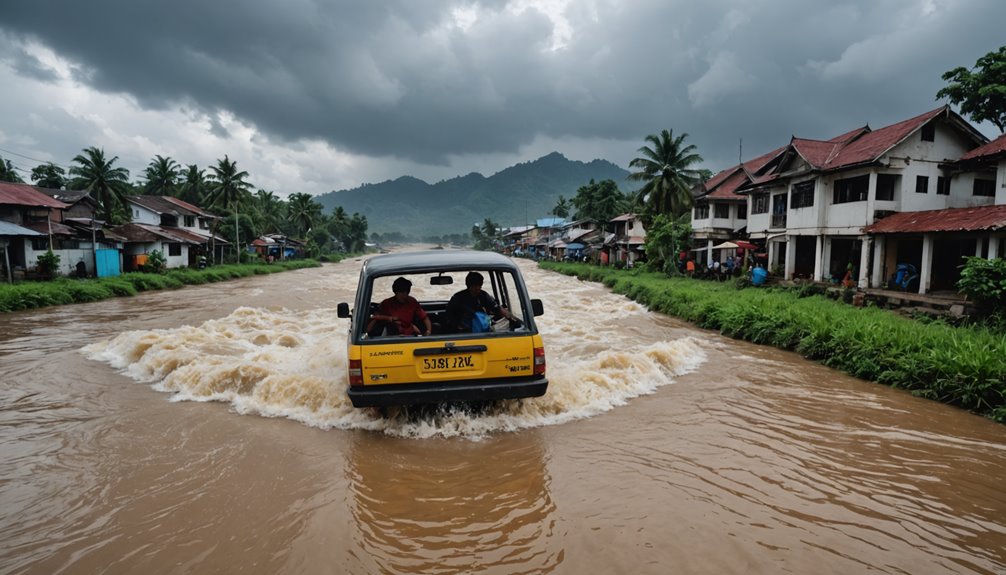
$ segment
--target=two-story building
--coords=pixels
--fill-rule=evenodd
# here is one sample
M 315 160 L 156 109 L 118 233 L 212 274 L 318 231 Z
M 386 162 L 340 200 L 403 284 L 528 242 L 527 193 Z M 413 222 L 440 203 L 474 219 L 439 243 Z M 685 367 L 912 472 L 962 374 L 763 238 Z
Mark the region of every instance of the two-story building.
M 170 268 L 196 265 L 200 256 L 210 257 L 215 251 L 218 258 L 222 259 L 222 252 L 229 243 L 222 238 L 213 234 L 214 224 L 218 217 L 205 211 L 198 207 L 171 196 L 142 195 L 126 197 L 132 221 L 115 229 L 127 238 L 125 247 L 127 267 L 132 268 L 142 264 L 152 251 L 158 250 L 165 256 L 166 266 Z
M 714 246 L 726 242 L 734 242 L 747 239 L 748 198 L 737 193 L 739 189 L 751 183 L 757 173 L 786 148 L 779 148 L 761 156 L 720 172 L 699 186 L 693 192 L 695 199 L 692 210 L 692 240 L 696 261 L 703 265 L 708 264 L 711 258 L 721 258 L 726 254 L 714 252 Z
M 852 268 L 854 279 L 860 287 L 882 287 L 900 263 L 911 263 L 919 269 L 932 269 L 934 260 L 943 272 L 935 285 L 924 279 L 918 288 L 920 292 L 952 285 L 956 278 L 949 268 L 958 266 L 962 255 L 976 252 L 972 243 L 953 241 L 925 247 L 924 237 L 899 237 L 878 246 L 873 235 L 896 236 L 898 232 L 870 227 L 876 223 L 901 212 L 918 212 L 992 205 L 995 200 L 995 181 L 989 182 L 983 170 L 963 170 L 958 162 L 988 139 L 946 105 L 929 112 L 877 130 L 865 126 L 828 140 L 813 140 L 793 137 L 788 146 L 767 154 L 769 160 L 746 175 L 751 180 L 735 190 L 748 198 L 747 230 L 750 241 L 767 246 L 769 266 L 779 269 L 787 279 L 802 277 L 819 281 L 833 280 Z
M 644 249 L 646 233 L 643 223 L 638 214 L 630 213 L 624 213 L 608 221 L 607 228 L 609 232 L 604 239 L 601 261 L 607 263 L 623 262 L 630 267 L 644 255 Z

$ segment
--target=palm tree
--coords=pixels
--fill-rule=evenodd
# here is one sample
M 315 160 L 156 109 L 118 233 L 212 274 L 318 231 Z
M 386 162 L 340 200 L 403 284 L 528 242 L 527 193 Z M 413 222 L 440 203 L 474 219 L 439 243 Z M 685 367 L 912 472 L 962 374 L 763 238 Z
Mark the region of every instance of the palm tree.
M 555 206 L 552 210 L 552 214 L 557 217 L 564 218 L 568 217 L 570 212 L 570 203 L 564 196 L 560 195 Z
M 182 177 L 182 180 L 177 190 L 179 198 L 189 203 L 201 206 L 203 193 L 206 187 L 205 170 L 199 170 L 197 164 L 188 165 Z
M 283 203 L 273 192 L 259 189 L 255 195 L 255 202 L 258 215 L 258 223 L 262 233 L 274 233 L 280 231 L 280 223 L 284 209 Z
M 128 182 L 129 174 L 127 169 L 120 167 L 114 167 L 114 163 L 118 160 L 117 156 L 106 160 L 104 151 L 93 146 L 83 150 L 83 154 L 78 155 L 71 160 L 78 165 L 70 167 L 69 174 L 74 177 L 68 185 L 69 189 L 76 190 L 86 190 L 98 204 L 106 221 L 112 221 L 116 208 L 125 206 L 125 196 L 130 187 Z
M 174 160 L 169 157 L 163 157 L 157 154 L 154 159 L 150 162 L 145 170 L 144 176 L 147 181 L 145 187 L 147 194 L 158 195 L 175 195 L 180 168 L 180 165 Z
M 239 227 L 240 229 L 239 209 L 244 196 L 248 195 L 253 186 L 244 179 L 248 177 L 247 171 L 237 171 L 236 162 L 232 161 L 225 155 L 224 159 L 218 160 L 217 166 L 210 166 L 212 173 L 209 178 L 208 199 L 210 205 L 232 210 L 235 217 L 235 242 L 236 254 L 240 263 Z
M 703 170 L 693 169 L 693 165 L 702 162 L 702 158 L 695 152 L 695 146 L 683 143 L 689 134 L 683 134 L 675 138 L 672 131 L 664 129 L 659 135 L 648 135 L 645 139 L 653 147 L 643 146 L 638 151 L 644 156 L 633 159 L 628 166 L 641 169 L 629 175 L 629 179 L 645 182 L 643 187 L 637 192 L 637 202 L 648 207 L 652 214 L 669 213 L 677 218 L 691 208 L 693 201 L 691 189 L 702 181 Z
M 302 238 L 305 237 L 317 221 L 321 218 L 323 207 L 314 201 L 311 195 L 306 193 L 292 193 L 288 199 L 288 218 L 295 226 Z
M 9 161 L 0 157 L 0 181 L 3 181 L 15 183 L 24 183 L 24 181 L 16 172 L 17 168 Z

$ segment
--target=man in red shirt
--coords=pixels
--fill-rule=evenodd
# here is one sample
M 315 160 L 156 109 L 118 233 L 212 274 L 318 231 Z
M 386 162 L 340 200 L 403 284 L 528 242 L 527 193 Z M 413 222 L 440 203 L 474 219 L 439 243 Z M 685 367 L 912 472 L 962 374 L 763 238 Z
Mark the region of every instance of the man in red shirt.
M 395 296 L 382 301 L 376 313 L 372 315 L 367 327 L 367 332 L 372 334 L 379 321 L 384 323 L 388 330 L 387 335 L 420 335 L 420 331 L 414 322 L 419 321 L 425 326 L 422 335 L 430 336 L 432 328 L 431 321 L 416 299 L 410 296 L 411 282 L 402 276 L 393 281 L 392 289 Z

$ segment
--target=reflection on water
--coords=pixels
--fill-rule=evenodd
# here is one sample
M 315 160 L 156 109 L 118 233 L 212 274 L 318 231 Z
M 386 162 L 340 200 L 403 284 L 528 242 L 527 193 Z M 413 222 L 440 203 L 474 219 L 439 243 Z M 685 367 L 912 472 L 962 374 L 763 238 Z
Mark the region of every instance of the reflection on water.
M 352 514 L 358 530 L 351 554 L 361 568 L 350 572 L 383 573 L 549 573 L 562 563 L 564 554 L 558 540 L 543 445 L 534 438 L 506 436 L 481 442 L 414 441 L 371 435 L 355 435 L 352 445 L 348 470 Z

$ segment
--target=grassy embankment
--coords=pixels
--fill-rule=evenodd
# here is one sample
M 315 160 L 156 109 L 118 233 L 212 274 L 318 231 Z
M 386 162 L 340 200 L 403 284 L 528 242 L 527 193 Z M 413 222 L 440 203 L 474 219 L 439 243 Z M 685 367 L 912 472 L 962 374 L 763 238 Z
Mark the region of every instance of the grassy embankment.
M 915 395 L 955 405 L 1000 422 L 1006 422 L 1006 334 L 979 327 L 954 327 L 938 321 L 923 323 L 874 307 L 854 307 L 819 295 L 803 296 L 798 290 L 775 288 L 737 288 L 733 282 L 721 283 L 682 278 L 670 278 L 662 274 L 638 270 L 624 271 L 581 264 L 542 262 L 543 268 L 599 282 L 655 311 L 678 317 L 704 328 L 716 330 L 727 336 L 794 351 L 806 357 L 860 378 L 908 390 Z
M 179 288 L 185 285 L 195 285 L 292 270 L 320 266 L 316 260 L 289 260 L 267 264 L 233 264 L 213 266 L 202 270 L 192 269 L 172 269 L 160 274 L 154 273 L 132 272 L 113 277 L 86 279 L 59 278 L 52 281 L 0 284 L 0 312 L 30 309 L 48 306 L 96 301 L 114 297 L 131 296 L 144 291 Z

